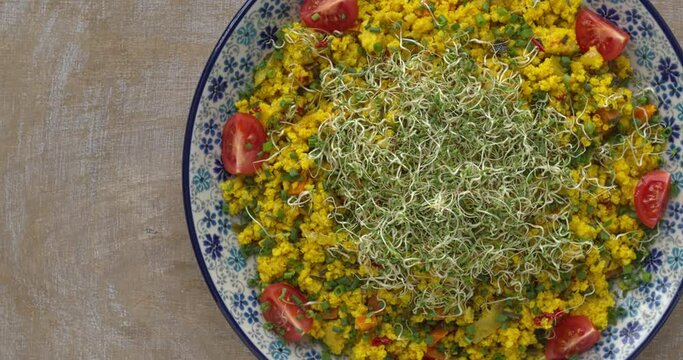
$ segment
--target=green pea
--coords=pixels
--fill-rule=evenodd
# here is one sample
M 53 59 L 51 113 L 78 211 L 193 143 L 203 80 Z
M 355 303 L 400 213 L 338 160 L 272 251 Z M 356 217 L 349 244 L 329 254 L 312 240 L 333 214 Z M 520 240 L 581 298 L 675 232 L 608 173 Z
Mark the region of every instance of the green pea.
M 560 59 L 561 65 L 566 68 L 569 68 L 571 64 L 571 58 L 567 56 L 562 56 Z

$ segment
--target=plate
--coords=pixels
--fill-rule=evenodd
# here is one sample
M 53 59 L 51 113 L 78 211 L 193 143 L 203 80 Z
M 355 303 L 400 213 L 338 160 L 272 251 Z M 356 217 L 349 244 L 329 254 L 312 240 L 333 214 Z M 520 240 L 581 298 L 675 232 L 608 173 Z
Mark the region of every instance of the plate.
M 246 284 L 256 276 L 255 261 L 244 259 L 240 253 L 235 236 L 230 230 L 230 220 L 222 213 L 223 201 L 218 184 L 229 176 L 224 170 L 220 155 L 221 130 L 224 123 L 236 111 L 234 101 L 251 80 L 252 69 L 271 51 L 276 32 L 284 25 L 298 19 L 300 0 L 249 0 L 241 8 L 225 30 L 209 59 L 199 82 L 192 104 L 187 124 L 182 167 L 184 204 L 189 233 L 199 266 L 211 293 L 228 322 L 250 350 L 259 358 L 281 360 L 296 359 L 321 360 L 321 349 L 313 343 L 286 344 L 264 328 L 256 292 Z M 683 81 L 679 78 L 683 67 L 683 52 L 667 25 L 648 0 L 587 0 L 585 4 L 630 33 L 632 40 L 626 51 L 632 62 L 636 79 L 650 85 L 656 91 L 663 120 L 672 130 L 664 168 L 673 174 L 673 181 L 683 190 L 682 148 L 681 127 L 683 123 Z M 626 309 L 626 316 L 603 332 L 602 340 L 581 359 L 633 359 L 644 349 L 666 320 L 680 296 L 683 277 L 683 193 L 669 203 L 667 214 L 661 224 L 661 235 L 652 244 L 649 256 L 644 261 L 644 266 L 652 275 L 652 282 L 617 298 L 617 303 Z

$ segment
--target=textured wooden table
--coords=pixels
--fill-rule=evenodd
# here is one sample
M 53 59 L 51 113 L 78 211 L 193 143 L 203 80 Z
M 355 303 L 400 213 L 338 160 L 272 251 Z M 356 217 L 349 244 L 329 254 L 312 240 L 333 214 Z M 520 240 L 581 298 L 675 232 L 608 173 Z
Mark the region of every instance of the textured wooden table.
M 0 0 L 0 359 L 253 359 L 223 318 L 200 275 L 188 237 L 181 198 L 181 155 L 187 112 L 202 68 L 220 34 L 239 6 L 240 0 L 128 0 L 110 1 L 62 0 Z M 680 359 L 683 352 L 683 308 L 681 304 L 640 359 Z M 683 0 L 654 1 L 679 38 L 683 40 Z

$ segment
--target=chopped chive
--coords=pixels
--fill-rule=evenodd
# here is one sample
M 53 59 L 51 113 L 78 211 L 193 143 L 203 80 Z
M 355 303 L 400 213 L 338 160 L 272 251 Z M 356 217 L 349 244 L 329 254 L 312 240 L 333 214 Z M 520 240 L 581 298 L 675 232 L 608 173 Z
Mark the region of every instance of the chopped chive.
M 379 33 L 381 32 L 381 28 L 373 26 L 371 26 L 367 28 L 367 30 L 373 33 Z
M 579 279 L 581 281 L 585 280 L 587 278 L 587 274 L 585 270 L 582 270 L 577 273 L 577 279 Z
M 278 49 L 273 52 L 273 58 L 277 60 L 283 60 L 284 56 L 284 52 L 280 49 Z
M 471 337 L 475 336 L 476 332 L 476 328 L 474 324 L 471 324 L 466 327 L 465 328 L 465 333 L 470 337 Z
M 269 237 L 267 238 L 261 242 L 261 255 L 267 256 L 271 256 L 273 248 L 276 246 L 276 241 Z
M 475 17 L 475 21 L 477 25 L 478 26 L 480 27 L 484 25 L 486 21 L 483 14 L 477 14 Z
M 585 124 L 584 126 L 586 133 L 590 136 L 594 135 L 595 129 L 595 124 L 590 120 L 588 120 Z M 591 213 L 590 210 L 589 213 Z
M 247 285 L 251 288 L 256 288 L 260 286 L 260 279 L 257 277 L 253 278 L 248 279 Z
M 333 292 L 338 296 L 342 295 L 346 290 L 345 286 L 340 284 L 341 285 L 339 285 L 335 287 Z
M 533 35 L 533 30 L 526 24 L 524 24 L 521 28 L 519 34 L 521 38 L 525 40 L 529 40 Z
M 260 304 L 260 309 L 261 307 L 262 312 L 265 312 L 269 310 L 271 306 L 271 303 L 269 301 L 265 301 Z
M 504 314 L 497 314 L 496 317 L 496 321 L 500 323 L 502 323 L 507 322 L 509 318 Z
M 650 283 L 652 279 L 652 275 L 650 272 L 644 271 L 641 274 L 641 280 L 645 283 Z
M 439 15 L 436 20 L 436 25 L 438 28 L 442 28 L 446 26 L 448 23 L 448 19 L 443 15 Z
M 505 18 L 509 16 L 509 13 L 507 9 L 503 7 L 499 6 L 497 7 L 496 8 L 496 12 L 500 18 Z
M 514 26 L 512 25 L 507 25 L 504 31 L 506 36 L 511 37 L 515 34 L 516 30 Z

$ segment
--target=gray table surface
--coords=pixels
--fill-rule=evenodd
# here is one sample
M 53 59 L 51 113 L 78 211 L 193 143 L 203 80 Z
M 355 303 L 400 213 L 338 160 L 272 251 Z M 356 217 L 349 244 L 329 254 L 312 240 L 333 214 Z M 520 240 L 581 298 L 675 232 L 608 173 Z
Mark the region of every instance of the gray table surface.
M 236 0 L 121 0 L 117 1 L 55 0 L 0 0 L 0 359 L 253 359 L 223 318 L 200 275 L 187 234 L 182 203 L 180 165 L 186 118 L 196 83 L 213 46 L 242 1 Z M 680 359 L 683 352 L 683 306 L 679 306 L 640 359 Z M 679 39 L 683 39 L 683 0 L 655 0 L 656 5 Z

